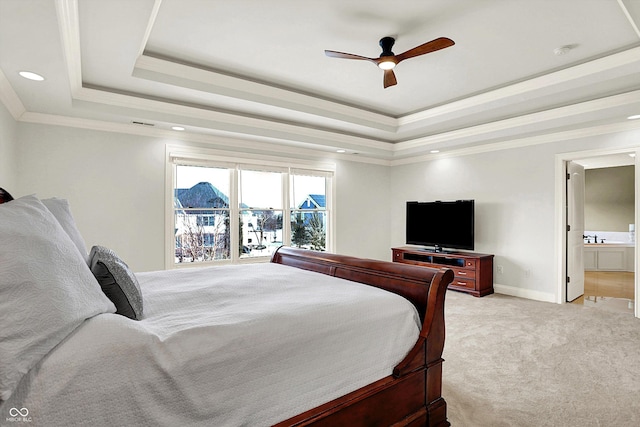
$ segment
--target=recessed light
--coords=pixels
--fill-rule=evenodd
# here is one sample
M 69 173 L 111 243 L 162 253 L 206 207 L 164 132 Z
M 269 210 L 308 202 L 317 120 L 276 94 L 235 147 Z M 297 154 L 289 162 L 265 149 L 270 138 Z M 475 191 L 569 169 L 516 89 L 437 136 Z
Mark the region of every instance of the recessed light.
M 171 129 L 177 131 L 184 131 L 185 129 L 184 127 L 178 126 L 172 126 Z
M 43 81 L 44 77 L 36 73 L 28 71 L 20 71 L 18 74 L 24 78 L 35 81 Z
M 636 119 L 640 119 L 640 114 L 636 114 L 638 115 L 632 115 L 627 117 L 627 119 L 632 120 Z
M 430 153 L 435 154 L 440 152 L 440 150 L 430 150 Z
M 342 149 L 339 149 L 335 151 L 338 153 L 346 153 L 346 150 Z
M 572 48 L 572 46 L 565 45 L 567 46 L 562 46 L 554 49 L 553 53 L 557 56 L 561 56 L 566 54 L 570 52 Z

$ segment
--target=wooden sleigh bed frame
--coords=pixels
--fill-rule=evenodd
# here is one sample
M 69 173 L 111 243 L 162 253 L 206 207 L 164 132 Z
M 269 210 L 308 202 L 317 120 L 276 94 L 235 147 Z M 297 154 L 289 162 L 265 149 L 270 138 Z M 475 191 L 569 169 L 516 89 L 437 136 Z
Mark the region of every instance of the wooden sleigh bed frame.
M 276 427 L 295 426 L 449 426 L 446 415 L 446 401 L 441 397 L 442 383 L 442 355 L 445 338 L 444 304 L 447 287 L 454 277 L 450 269 L 434 269 L 285 247 L 281 247 L 272 255 L 271 262 L 287 265 L 378 287 L 402 296 L 414 304 L 420 316 L 422 327 L 418 340 L 405 358 L 393 369 L 393 374 L 341 397 L 279 423 Z
M 454 275 L 451 269 L 435 269 L 405 264 L 371 260 L 282 246 L 271 256 L 271 262 L 315 272 L 380 288 L 404 297 L 416 307 L 422 325 L 417 340 L 402 361 L 395 366 L 391 375 L 274 425 L 278 427 L 301 426 L 360 426 L 372 427 L 427 426 L 431 427 L 448 426 L 446 401 L 442 398 L 442 356 L 445 340 L 444 302 L 448 285 L 452 282 Z M 35 212 L 34 217 L 45 218 L 37 224 L 42 228 L 58 220 L 51 215 L 49 219 L 40 214 L 48 209 L 43 203 L 29 195 L 20 205 L 22 212 Z M 121 326 L 127 321 L 110 314 L 91 324 L 97 332 L 116 325 L 119 331 L 129 330 Z M 68 359 L 60 356 L 61 360 L 56 361 L 39 373 L 36 369 L 34 375 L 60 373 L 56 369 L 67 366 Z M 69 255 L 65 258 L 80 265 L 84 262 L 77 256 L 73 256 L 75 243 L 68 238 L 65 247 Z M 21 411 L 26 408 L 39 420 L 46 416 L 46 412 L 38 413 L 36 406 L 21 406 L 17 400 L 13 409 Z M 64 344 L 69 344 L 74 338 L 79 337 L 77 343 L 112 343 L 112 341 L 91 341 L 85 336 L 81 336 L 80 331 Z M 22 398 L 17 390 L 9 397 L 20 400 L 29 393 L 26 386 Z M 31 396 L 37 401 L 48 394 L 42 391 Z M 49 376 L 31 378 L 34 382 L 52 380 Z M 0 191 L 0 203 L 12 200 Z M 76 379 L 73 373 L 79 368 L 79 364 L 65 380 Z M 102 388 L 96 387 L 96 402 L 102 402 L 98 398 Z M 113 407 L 96 404 L 96 408 L 105 407 L 112 414 Z M 64 236 L 65 230 L 59 227 L 58 236 Z M 15 221 L 24 217 L 14 214 L 11 218 Z M 53 248 L 54 243 L 47 240 L 41 240 Z M 73 407 L 77 406 L 77 400 L 69 399 Z M 8 400 L 0 408 L 9 409 Z M 59 343 L 56 351 L 61 351 L 64 346 Z M 7 412 L 8 416 L 15 416 L 14 412 Z M 89 393 L 94 384 L 90 382 Z M 68 412 L 63 411 L 62 415 L 66 417 Z M 60 285 L 61 292 L 67 290 Z M 96 283 L 96 296 L 99 290 Z M 92 366 L 84 363 L 83 367 Z

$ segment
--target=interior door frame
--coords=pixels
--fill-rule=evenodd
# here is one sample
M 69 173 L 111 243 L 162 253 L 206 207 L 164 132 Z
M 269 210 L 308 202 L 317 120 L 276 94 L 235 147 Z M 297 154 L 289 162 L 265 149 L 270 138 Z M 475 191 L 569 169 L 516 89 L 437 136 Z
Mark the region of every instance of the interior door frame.
M 556 154 L 555 163 L 555 236 L 556 260 L 555 264 L 557 285 L 556 302 L 560 304 L 566 303 L 566 256 L 567 248 L 566 229 L 567 225 L 566 208 L 566 162 L 591 157 L 634 152 L 636 154 L 634 163 L 635 173 L 635 224 L 640 226 L 640 171 L 638 165 L 640 153 L 640 147 L 627 147 L 629 148 L 605 149 L 598 149 L 574 152 Z M 640 284 L 639 239 L 637 234 L 635 241 L 634 271 L 635 296 L 634 301 L 634 316 L 640 319 Z

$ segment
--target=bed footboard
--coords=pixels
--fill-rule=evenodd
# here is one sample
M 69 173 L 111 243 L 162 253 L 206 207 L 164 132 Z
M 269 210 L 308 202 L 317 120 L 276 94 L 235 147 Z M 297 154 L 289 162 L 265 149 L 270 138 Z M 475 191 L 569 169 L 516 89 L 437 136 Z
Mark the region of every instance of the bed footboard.
M 422 326 L 418 340 L 405 358 L 395 367 L 392 375 L 332 401 L 278 424 L 279 427 L 294 426 L 449 426 L 446 416 L 446 401 L 441 397 L 442 381 L 442 354 L 445 340 L 444 303 L 447 286 L 453 279 L 453 272 L 449 269 L 435 269 L 292 248 L 282 246 L 273 254 L 271 262 L 292 266 L 378 287 L 402 296 L 412 302 L 420 315 Z

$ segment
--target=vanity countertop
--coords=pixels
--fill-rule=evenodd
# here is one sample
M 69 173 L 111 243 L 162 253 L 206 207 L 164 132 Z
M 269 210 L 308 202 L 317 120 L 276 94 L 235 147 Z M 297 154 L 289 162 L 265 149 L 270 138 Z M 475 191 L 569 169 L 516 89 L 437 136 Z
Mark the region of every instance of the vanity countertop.
M 605 243 L 584 243 L 585 248 L 586 247 L 598 247 L 602 248 L 607 247 L 635 247 L 635 244 L 630 242 L 606 242 L 605 240 Z

